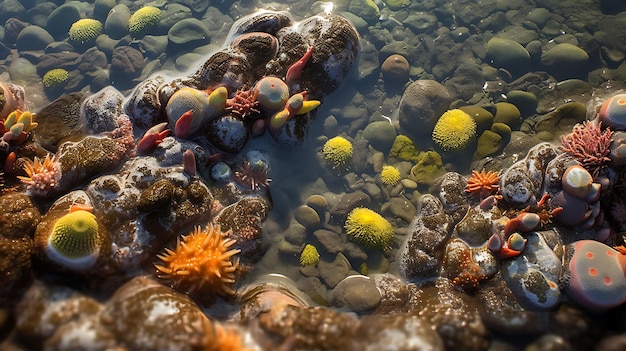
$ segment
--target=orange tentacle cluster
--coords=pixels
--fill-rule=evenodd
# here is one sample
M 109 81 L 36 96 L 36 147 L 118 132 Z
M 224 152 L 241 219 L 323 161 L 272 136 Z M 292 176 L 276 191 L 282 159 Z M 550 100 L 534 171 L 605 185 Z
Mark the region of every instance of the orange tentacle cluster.
M 229 248 L 237 242 L 227 237 L 230 231 L 225 233 L 221 231 L 219 225 L 210 225 L 203 231 L 198 227 L 190 234 L 179 239 L 175 250 L 165 249 L 165 254 L 157 255 L 166 265 L 155 265 L 159 277 L 172 281 L 174 286 L 192 292 L 215 293 L 221 295 L 233 295 L 234 291 L 231 287 L 235 280 L 235 273 L 239 261 L 232 262 L 231 258 L 242 250 Z
M 499 183 L 499 176 L 497 172 L 491 171 L 487 171 L 483 170 L 479 172 L 473 170 L 472 174 L 465 188 L 465 192 L 471 195 L 480 199 L 484 199 L 490 195 L 496 194 L 500 190 Z

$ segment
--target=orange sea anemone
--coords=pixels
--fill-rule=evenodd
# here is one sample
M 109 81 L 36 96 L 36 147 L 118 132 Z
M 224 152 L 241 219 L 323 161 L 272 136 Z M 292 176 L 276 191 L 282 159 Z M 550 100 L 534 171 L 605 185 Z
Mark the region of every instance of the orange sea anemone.
M 465 192 L 482 200 L 483 199 L 498 192 L 500 187 L 499 186 L 499 177 L 498 172 L 481 170 L 481 172 L 473 171 L 471 176 L 465 188 Z
M 231 286 L 235 281 L 235 272 L 238 266 L 238 260 L 232 261 L 232 257 L 242 250 L 229 248 L 237 242 L 227 237 L 231 232 L 222 232 L 219 225 L 209 225 L 203 232 L 199 226 L 195 228 L 193 232 L 179 239 L 175 250 L 165 249 L 165 253 L 157 256 L 163 261 L 165 265 L 155 265 L 159 277 L 171 281 L 175 287 L 191 292 L 215 293 L 224 296 L 231 295 L 235 293 Z

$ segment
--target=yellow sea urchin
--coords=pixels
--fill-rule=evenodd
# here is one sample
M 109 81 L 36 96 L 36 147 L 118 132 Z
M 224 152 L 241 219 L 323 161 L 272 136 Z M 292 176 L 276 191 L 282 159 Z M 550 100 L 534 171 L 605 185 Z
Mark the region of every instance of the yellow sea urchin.
M 475 137 L 476 131 L 476 123 L 470 115 L 459 109 L 454 109 L 446 112 L 440 117 L 434 128 L 432 135 L 432 140 L 445 151 L 459 151 L 464 149 L 471 141 Z
M 359 207 L 352 210 L 348 215 L 345 224 L 346 233 L 349 238 L 367 247 L 388 249 L 390 248 L 394 233 L 393 228 L 389 222 L 379 214 L 368 208 Z
M 303 266 L 315 266 L 319 263 L 320 257 L 320 256 L 316 247 L 310 244 L 307 244 L 304 248 L 300 256 L 300 265 Z
M 384 166 L 380 174 L 381 182 L 386 185 L 394 186 L 399 182 L 401 178 L 400 173 L 398 169 L 392 166 Z
M 43 83 L 45 88 L 52 89 L 59 87 L 66 81 L 68 80 L 69 76 L 68 71 L 62 68 L 58 68 L 47 71 L 44 75 L 43 78 Z
M 95 19 L 85 18 L 86 19 L 81 19 L 73 23 L 69 30 L 68 34 L 71 41 L 82 44 L 93 41 L 99 36 L 102 32 L 103 27 L 101 22 Z
M 82 209 L 70 212 L 60 218 L 55 222 L 51 233 L 48 238 L 45 250 L 46 255 L 53 261 L 64 267 L 81 271 L 87 270 L 94 266 L 97 261 L 104 242 L 103 234 L 99 232 L 99 226 L 95 216 L 90 212 Z
M 227 237 L 230 232 L 222 232 L 219 225 L 210 225 L 203 232 L 200 227 L 196 227 L 193 232 L 178 239 L 176 250 L 165 249 L 165 254 L 157 255 L 166 265 L 155 265 L 159 277 L 172 281 L 173 285 L 190 292 L 201 292 L 208 293 L 212 292 L 222 295 L 232 295 L 236 292 L 230 287 L 235 281 L 235 272 L 238 266 L 238 261 L 233 262 L 230 258 L 242 250 L 229 248 L 237 242 Z
M 130 17 L 129 22 L 129 32 L 131 37 L 135 38 L 144 36 L 151 29 L 158 24 L 161 17 L 162 11 L 154 6 L 144 6 L 138 10 Z
M 324 145 L 323 150 L 324 157 L 327 163 L 331 165 L 333 169 L 345 168 L 348 162 L 351 158 L 353 153 L 353 148 L 352 143 L 348 140 L 340 136 L 338 136 L 328 140 Z

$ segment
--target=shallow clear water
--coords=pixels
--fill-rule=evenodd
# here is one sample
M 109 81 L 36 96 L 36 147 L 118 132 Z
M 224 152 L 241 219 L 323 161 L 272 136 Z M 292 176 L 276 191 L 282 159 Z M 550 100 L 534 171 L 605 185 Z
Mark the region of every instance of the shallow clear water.
M 519 122 L 513 122 L 510 129 L 531 133 L 536 116 L 545 115 L 567 102 L 575 101 L 587 106 L 589 116 L 604 99 L 620 91 L 625 77 L 626 35 L 626 7 L 617 1 L 533 1 L 529 0 L 445 1 L 343 1 L 339 2 L 293 1 L 266 3 L 249 0 L 233 2 L 161 1 L 147 3 L 131 1 L 95 2 L 101 7 L 98 15 L 92 2 L 73 2 L 81 19 L 103 16 L 103 11 L 113 3 L 126 5 L 131 14 L 145 4 L 164 8 L 179 3 L 182 7 L 171 18 L 161 19 L 160 36 L 167 35 L 167 29 L 183 18 L 197 18 L 209 36 L 194 39 L 198 45 L 184 41 L 198 34 L 194 29 L 180 31 L 180 44 L 132 38 L 124 34 L 112 39 L 113 23 L 104 23 L 104 34 L 94 44 L 103 54 L 84 59 L 83 66 L 73 65 L 68 83 L 55 90 L 43 87 L 41 58 L 53 52 L 65 53 L 66 36 L 57 23 L 48 23 L 49 16 L 62 2 L 15 2 L 23 6 L 7 7 L 0 22 L 11 18 L 3 28 L 4 58 L 0 67 L 0 80 L 24 86 L 27 109 L 36 112 L 61 95 L 77 91 L 93 93 L 110 84 L 127 96 L 136 84 L 157 73 L 168 78 L 184 77 L 196 71 L 199 65 L 222 48 L 234 22 L 260 9 L 288 11 L 297 22 L 322 12 L 343 15 L 355 24 L 361 40 L 359 59 L 338 88 L 324 97 L 300 146 L 277 144 L 267 133 L 250 141 L 244 150 L 261 150 L 269 159 L 270 192 L 273 204 L 262 233 L 263 256 L 252 264 L 253 269 L 236 286 L 245 286 L 270 273 L 282 274 L 288 277 L 317 304 L 330 305 L 337 280 L 356 274 L 372 275 L 387 273 L 400 276 L 397 255 L 411 230 L 410 223 L 419 213 L 421 195 L 437 191 L 431 187 L 435 177 L 447 172 L 456 172 L 466 176 L 479 167 L 490 167 L 492 160 L 510 165 L 512 158 L 522 158 L 532 142 L 509 150 L 508 159 L 498 158 L 506 148 L 506 142 L 488 155 L 477 156 L 475 139 L 461 152 L 446 152 L 430 138 L 434 123 L 424 125 L 425 133 L 413 125 L 429 117 L 415 116 L 416 121 L 403 125 L 400 107 L 406 87 L 417 80 L 431 80 L 441 83 L 450 94 L 450 108 L 468 105 L 486 106 L 492 110 L 495 103 L 510 101 L 519 107 Z M 392 224 L 395 234 L 388 250 L 355 245 L 346 235 L 343 218 L 334 218 L 332 209 L 343 203 L 342 197 L 356 192 L 367 193 L 372 199 L 365 205 L 381 214 Z M 443 167 L 420 181 L 411 172 L 415 162 L 389 158 L 389 135 L 364 130 L 374 122 L 390 122 L 395 134 L 409 134 L 419 151 L 435 150 L 441 154 Z M 334 170 L 325 162 L 322 149 L 327 139 L 340 135 L 355 143 L 354 158 L 343 173 Z M 143 68 L 136 72 L 112 74 L 110 50 L 116 46 L 128 46 L 143 51 Z M 379 174 L 383 165 L 395 165 L 399 170 L 404 183 L 396 188 L 382 185 Z M 305 244 L 317 246 L 322 263 L 316 268 L 299 266 L 300 253 Z M 23 40 L 17 34 L 29 24 L 40 25 L 54 36 L 36 35 L 37 40 L 50 41 L 49 45 Z M 487 44 L 494 36 L 520 43 L 521 57 L 507 49 L 493 53 Z M 546 52 L 564 42 L 580 50 L 550 61 Z M 385 60 L 394 53 L 405 57 L 409 66 L 384 67 Z M 534 104 L 518 97 L 513 101 L 507 94 L 514 89 L 534 95 Z M 303 206 L 318 213 L 312 224 L 297 216 Z M 556 129 L 551 135 L 533 141 L 557 142 L 567 128 Z M 311 204 L 312 197 L 320 195 L 328 203 L 321 211 Z M 506 343 L 507 338 L 494 331 L 494 349 Z M 222 317 L 234 309 L 213 306 L 214 315 Z M 330 241 L 331 235 L 342 247 L 333 251 Z M 342 271 L 332 274 L 321 272 L 324 268 Z M 525 345 L 532 341 L 514 340 L 515 345 Z M 573 349 L 577 348 L 572 339 L 565 340 Z M 386 145 L 380 151 L 371 145 Z M 534 341 L 541 333 L 530 333 Z M 369 145 L 356 142 L 368 139 Z M 95 65 L 86 70 L 87 62 Z M 513 142 L 522 138 L 510 137 Z

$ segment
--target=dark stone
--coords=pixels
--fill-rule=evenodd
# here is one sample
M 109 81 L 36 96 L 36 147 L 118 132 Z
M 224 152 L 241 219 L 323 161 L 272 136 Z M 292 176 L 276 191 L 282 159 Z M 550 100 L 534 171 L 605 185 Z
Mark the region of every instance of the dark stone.
M 118 46 L 113 51 L 111 63 L 111 74 L 112 80 L 124 82 L 128 83 L 131 80 L 140 76 L 145 63 L 144 62 L 144 58 L 141 52 L 133 48 L 126 46 Z

